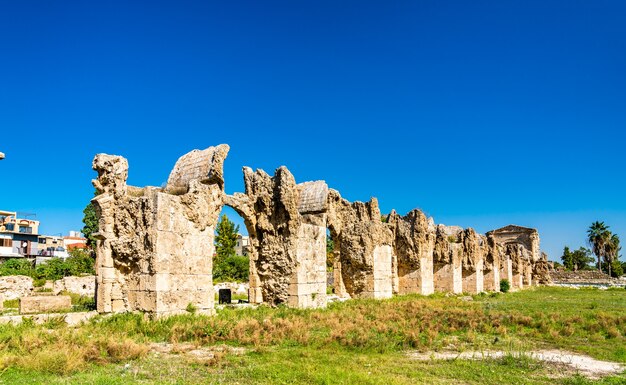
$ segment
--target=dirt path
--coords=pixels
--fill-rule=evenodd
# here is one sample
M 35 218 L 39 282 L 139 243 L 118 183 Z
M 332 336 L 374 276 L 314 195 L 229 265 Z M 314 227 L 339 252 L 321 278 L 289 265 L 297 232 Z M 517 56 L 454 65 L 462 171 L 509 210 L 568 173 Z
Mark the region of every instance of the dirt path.
M 626 368 L 622 365 L 618 363 L 597 360 L 588 356 L 560 350 L 536 350 L 538 351 L 522 352 L 486 351 L 481 352 L 477 351 L 455 352 L 410 352 L 409 357 L 420 361 L 437 360 L 468 359 L 478 360 L 485 359 L 497 359 L 509 354 L 516 356 L 525 356 L 535 360 L 567 368 L 571 371 L 580 373 L 580 374 L 589 378 L 598 378 L 623 372 Z

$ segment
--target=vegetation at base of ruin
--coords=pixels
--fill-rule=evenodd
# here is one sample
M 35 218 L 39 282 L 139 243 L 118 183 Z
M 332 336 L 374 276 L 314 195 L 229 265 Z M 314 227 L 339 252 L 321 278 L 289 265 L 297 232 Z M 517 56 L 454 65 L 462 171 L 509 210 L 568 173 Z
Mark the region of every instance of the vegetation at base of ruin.
M 70 256 L 64 261 L 59 258 L 54 258 L 33 268 L 32 262 L 22 259 L 12 259 L 0 264 L 0 276 L 21 275 L 27 276 L 33 278 L 35 286 L 43 286 L 46 280 L 57 280 L 68 276 L 95 275 L 95 258 L 92 257 L 90 252 L 82 249 L 73 249 L 69 251 Z
M 62 295 L 66 295 L 70 296 L 71 300 L 72 307 L 72 311 L 77 312 L 87 311 L 91 311 L 96 310 L 96 305 L 94 297 L 80 295 L 80 294 L 64 291 L 59 294 Z
M 505 293 L 509 292 L 510 288 L 510 282 L 506 279 L 502 279 L 500 282 L 500 292 Z
M 185 310 L 189 313 L 194 314 L 197 312 L 197 308 L 193 303 L 189 303 L 186 308 Z
M 450 361 L 420 362 L 408 359 L 406 351 L 476 350 L 528 351 L 537 348 L 560 348 L 590 355 L 596 358 L 626 363 L 626 290 L 573 289 L 553 287 L 540 287 L 509 293 L 473 295 L 473 302 L 442 294 L 425 297 L 417 295 L 398 296 L 388 300 L 354 300 L 330 304 L 327 309 L 301 309 L 260 307 L 255 309 L 224 308 L 214 317 L 191 314 L 150 321 L 140 314 L 124 314 L 97 318 L 73 330 L 58 321 L 36 326 L 30 321 L 20 325 L 0 325 L 0 379 L 18 383 L 27 378 L 37 378 L 40 383 L 203 383 L 371 383 L 400 384 L 420 382 L 439 383 L 461 382 L 465 383 L 506 384 L 587 384 L 593 382 L 570 374 L 556 379 L 548 377 L 554 370 L 528 359 L 518 360 L 508 357 L 477 362 L 460 360 Z M 190 344 L 199 349 L 207 349 L 224 344 L 245 349 L 245 353 L 216 355 L 198 363 L 194 357 L 182 354 L 160 355 L 150 352 L 150 343 Z M 626 381 L 623 374 L 597 383 L 616 384 Z

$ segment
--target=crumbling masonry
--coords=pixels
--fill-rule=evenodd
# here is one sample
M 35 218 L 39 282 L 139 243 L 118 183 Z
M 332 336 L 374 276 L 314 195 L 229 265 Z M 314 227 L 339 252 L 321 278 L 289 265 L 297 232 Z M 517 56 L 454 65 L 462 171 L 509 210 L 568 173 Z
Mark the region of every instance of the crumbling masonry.
M 529 285 L 549 282 L 546 257 L 539 250 L 539 237 L 536 230 L 517 226 L 508 226 L 482 235 L 469 228 L 439 225 L 416 209 L 402 217 L 394 211 L 382 218 L 376 198 L 366 202 L 349 202 L 322 181 L 298 183 L 286 167 L 279 167 L 273 177 L 261 170 L 244 169 L 245 192 L 229 195 L 224 192 L 223 164 L 229 150 L 227 144 L 189 152 L 178 160 L 164 188 L 150 187 L 139 188 L 127 185 L 128 163 L 122 156 L 97 154 L 92 165 L 99 175 L 93 182 L 99 194 L 93 200 L 99 219 L 97 238 L 97 310 L 102 313 L 141 311 L 160 316 L 184 312 L 191 305 L 200 312 L 210 314 L 215 310 L 212 280 L 212 257 L 214 253 L 214 230 L 223 205 L 232 206 L 243 218 L 251 241 L 249 298 L 251 303 L 284 304 L 293 307 L 325 307 L 327 302 L 326 247 L 327 229 L 334 243 L 334 294 L 349 298 L 388 298 L 395 294 L 417 293 L 427 295 L 436 291 L 478 293 L 484 291 L 499 291 L 500 279 L 508 279 L 516 290 Z

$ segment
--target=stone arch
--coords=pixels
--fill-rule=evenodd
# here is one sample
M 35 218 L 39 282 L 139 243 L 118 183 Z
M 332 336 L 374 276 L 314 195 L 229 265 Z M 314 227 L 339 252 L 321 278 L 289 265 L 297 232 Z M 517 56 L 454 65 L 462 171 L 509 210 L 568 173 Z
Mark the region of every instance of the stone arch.
M 248 298 L 250 303 L 257 304 L 263 303 L 263 299 L 261 283 L 257 271 L 257 267 L 259 252 L 259 243 L 256 230 L 256 219 L 253 210 L 247 202 L 242 194 L 235 193 L 234 195 L 224 195 L 223 200 L 224 205 L 230 207 L 243 218 L 250 242 L 249 267 L 249 281 Z

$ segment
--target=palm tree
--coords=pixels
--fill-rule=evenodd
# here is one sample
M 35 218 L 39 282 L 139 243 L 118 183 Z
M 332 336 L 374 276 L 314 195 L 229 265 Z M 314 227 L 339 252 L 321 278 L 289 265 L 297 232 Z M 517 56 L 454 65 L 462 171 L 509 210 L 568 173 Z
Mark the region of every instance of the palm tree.
M 588 242 L 591 247 L 593 252 L 596 256 L 598 261 L 598 269 L 601 270 L 601 261 L 605 254 L 605 247 L 607 243 L 610 239 L 610 235 L 609 226 L 604 225 L 604 222 L 596 221 L 591 225 L 587 231 L 588 238 Z
M 621 248 L 619 243 L 621 243 L 617 234 L 611 234 L 610 237 L 606 243 L 605 247 L 605 251 L 604 255 L 605 261 L 608 265 L 609 277 L 611 274 L 611 265 L 614 260 L 618 259 L 618 255 Z

